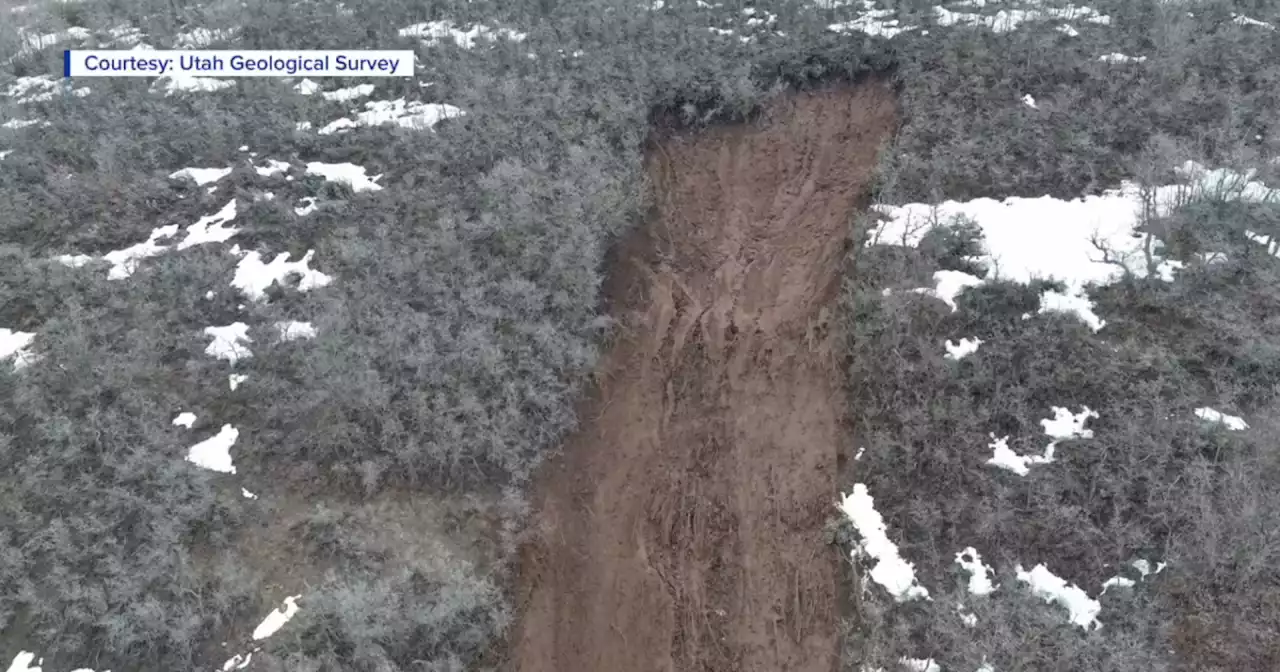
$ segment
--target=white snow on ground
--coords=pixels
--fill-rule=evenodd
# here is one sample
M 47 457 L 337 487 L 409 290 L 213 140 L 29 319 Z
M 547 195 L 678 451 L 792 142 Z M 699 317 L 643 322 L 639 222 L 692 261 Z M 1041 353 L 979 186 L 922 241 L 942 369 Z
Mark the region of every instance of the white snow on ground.
M 233 373 L 228 375 L 228 383 L 230 391 L 235 391 L 243 383 L 248 380 L 248 376 L 244 374 L 239 374 Z
M 0 160 L 4 160 L 8 156 L 13 153 L 13 150 L 0 150 Z
M 288 162 L 271 159 L 268 158 L 266 167 L 259 167 L 255 166 L 254 169 L 260 177 L 269 177 L 281 173 L 287 172 L 291 166 Z
M 186 237 L 175 246 L 160 244 L 159 240 L 176 237 L 179 225 L 169 225 L 154 229 L 146 241 L 123 249 L 109 252 L 101 258 L 112 265 L 108 275 L 109 279 L 123 279 L 133 275 L 142 260 L 156 256 L 172 249 L 182 250 L 197 245 L 214 242 L 224 242 L 237 234 L 241 229 L 223 226 L 233 220 L 237 214 L 236 202 L 232 200 L 216 213 L 201 218 L 186 228 Z M 68 266 L 83 265 L 89 261 L 84 255 L 62 255 L 57 259 Z M 202 172 L 195 175 L 185 175 L 195 180 L 211 178 L 212 173 Z M 213 169 L 195 169 L 200 170 L 217 170 Z
M 461 109 L 452 105 L 414 101 L 407 102 L 403 98 L 389 101 L 371 101 L 364 104 L 365 111 L 356 113 L 353 118 L 343 118 L 333 121 L 316 132 L 325 135 L 344 132 L 355 128 L 393 125 L 413 130 L 430 130 L 442 120 L 462 116 L 466 113 Z
M 1050 444 L 1050 449 L 1060 440 L 1080 438 L 1086 439 L 1094 437 L 1092 430 L 1084 429 L 1084 424 L 1090 419 L 1098 419 L 1098 414 L 1086 407 L 1079 413 L 1073 414 L 1065 407 L 1051 407 L 1054 418 L 1040 420 L 1045 434 L 1056 440 Z
M 233 465 L 229 450 L 238 438 L 240 432 L 231 425 L 224 423 L 218 434 L 189 448 L 186 460 L 206 469 L 223 473 L 236 474 L 236 469 Z
M 274 325 L 279 334 L 280 340 L 285 342 L 303 339 L 314 339 L 317 333 L 314 327 L 310 322 L 290 321 L 278 322 Z
M 1162 562 L 1158 562 L 1153 573 L 1149 561 L 1142 559 L 1136 559 L 1129 564 L 1140 573 L 1143 579 L 1150 575 L 1160 573 L 1167 565 Z
M 27 349 L 35 337 L 35 333 L 14 331 L 6 328 L 0 328 L 0 360 L 12 358 L 14 368 L 19 369 L 34 361 L 34 357 Z
M 248 336 L 248 326 L 242 322 L 236 322 L 225 326 L 212 326 L 204 328 L 203 333 L 213 339 L 204 351 L 207 355 L 220 359 L 225 359 L 233 365 L 240 359 L 246 359 L 253 356 L 246 344 L 252 343 L 252 339 Z
M 95 259 L 90 255 L 77 254 L 75 255 L 64 254 L 55 258 L 56 261 L 66 266 L 73 268 L 79 268 L 84 266 L 93 261 Z
M 214 92 L 233 87 L 237 83 L 233 80 L 226 80 L 209 77 L 192 76 L 182 74 L 178 75 L 168 75 L 158 78 L 152 88 L 163 89 L 167 97 L 180 92 Z
M 72 89 L 69 80 L 58 80 L 49 75 L 19 77 L 6 91 L 7 96 L 15 99 L 15 102 L 22 103 L 40 102 L 53 100 L 64 88 L 70 94 L 79 97 L 87 96 L 91 90 L 87 88 Z
M 9 63 L 65 41 L 81 41 L 89 39 L 93 33 L 83 27 L 72 27 L 62 31 L 44 34 L 34 34 L 20 28 L 18 32 L 18 37 L 22 44 L 17 53 L 8 60 Z
M 1275 26 L 1269 23 L 1251 18 L 1240 14 L 1233 14 L 1233 22 L 1240 25 L 1249 26 L 1262 27 L 1271 30 L 1276 30 Z
M 1118 64 L 1134 62 L 1143 62 L 1148 59 L 1145 56 L 1133 57 L 1118 52 L 1116 53 L 1111 53 L 1100 56 L 1098 60 L 1108 63 L 1114 64 Z
M 242 497 L 248 499 L 258 499 L 258 496 L 244 488 L 241 487 Z
M 1027 106 L 1034 109 L 1038 109 L 1037 103 L 1034 97 L 1029 94 L 1025 94 L 1022 98 L 1022 102 Z
M 903 657 L 899 661 L 901 665 L 913 672 L 941 672 L 941 666 L 932 659 L 915 659 Z
M 32 119 L 11 119 L 0 125 L 0 127 L 13 130 L 17 130 L 34 126 L 49 126 L 51 122 Z
M 134 26 L 127 24 L 122 24 L 109 29 L 107 33 L 109 37 L 104 43 L 103 47 L 115 47 L 115 48 L 135 46 L 146 36 L 141 30 Z
M 1047 7 L 1032 9 L 1001 10 L 993 14 L 971 13 L 952 11 L 936 5 L 933 10 L 939 25 L 984 27 L 997 32 L 1008 32 L 1016 29 L 1026 22 L 1052 20 L 1065 21 L 1081 21 L 1108 26 L 1111 21 L 1110 17 L 1099 13 L 1091 8 L 1067 5 L 1062 7 Z
M 1043 293 L 1040 300 L 1039 314 L 1054 313 L 1064 313 L 1074 315 L 1088 326 L 1094 332 L 1100 331 L 1106 324 L 1096 313 L 1092 301 L 1086 296 L 1081 293 L 1066 293 L 1050 290 Z M 1166 281 L 1171 281 L 1171 275 L 1163 272 L 1160 277 Z
M 189 167 L 171 173 L 168 177 L 175 180 L 184 178 L 193 180 L 197 186 L 202 186 L 216 182 L 227 176 L 232 172 L 233 168 L 195 168 Z
M 261 260 L 261 256 L 257 251 L 247 253 L 238 265 L 231 285 L 241 291 L 249 298 L 255 301 L 262 301 L 266 299 L 265 289 L 278 282 L 282 283 L 293 274 L 299 277 L 297 290 L 304 291 L 328 285 L 333 279 L 318 270 L 309 269 L 309 265 L 314 255 L 314 250 L 309 250 L 300 261 L 288 262 L 289 253 L 280 253 L 269 263 L 264 264 Z
M 1133 235 L 1143 209 L 1143 188 L 1134 182 L 1124 182 L 1120 188 L 1099 195 L 1064 201 L 1049 197 L 993 199 L 984 198 L 966 202 L 951 201 L 935 204 L 876 205 L 875 210 L 888 218 L 873 231 L 871 243 L 916 246 L 935 221 L 946 223 L 960 216 L 976 223 L 983 233 L 984 254 L 976 260 L 988 267 L 983 279 L 948 270 L 935 274 L 936 288 L 915 291 L 935 296 L 955 308 L 955 297 L 965 288 L 1000 278 L 1024 283 L 1037 278 L 1061 280 L 1067 291 L 1042 294 L 1040 312 L 1065 311 L 1078 315 L 1096 331 L 1106 325 L 1093 312 L 1085 290 L 1088 285 L 1112 283 L 1127 272 L 1140 277 L 1148 274 L 1144 256 L 1146 239 Z M 1157 213 L 1162 214 L 1195 195 L 1248 201 L 1273 201 L 1278 199 L 1277 191 L 1253 179 L 1253 173 L 1237 173 L 1223 169 L 1210 170 L 1188 161 L 1177 170 L 1186 183 L 1151 188 Z M 1153 261 L 1157 277 L 1168 280 L 1181 264 L 1156 257 Z
M 234 669 L 243 669 L 248 666 L 252 659 L 253 651 L 243 654 L 238 654 L 227 660 L 222 667 L 223 672 L 229 672 Z
M 238 29 L 227 29 L 213 30 L 205 28 L 196 28 L 190 31 L 179 33 L 175 40 L 175 49 L 200 49 L 206 47 L 214 42 L 232 38 L 237 34 Z
M 182 426 L 190 429 L 196 421 L 197 417 L 194 413 L 188 412 L 184 412 L 177 415 L 172 421 L 173 426 Z
M 329 101 L 340 102 L 344 102 L 371 95 L 375 88 L 374 84 L 363 84 L 327 92 L 321 94 L 323 98 Z
M 236 202 L 234 199 L 229 202 L 215 214 L 205 216 L 187 228 L 187 236 L 176 246 L 179 251 L 196 245 L 217 242 L 224 242 L 235 236 L 241 229 L 233 227 L 224 227 L 225 224 L 233 220 L 237 214 Z
M 1268 253 L 1274 256 L 1280 257 L 1280 238 L 1277 238 L 1251 231 L 1246 231 L 1245 234 L 1248 239 L 1253 242 L 1262 245 L 1267 249 Z
M 955 561 L 965 571 L 970 575 L 968 589 L 971 594 L 978 595 L 985 595 L 994 591 L 996 587 L 992 582 L 991 578 L 994 574 L 994 570 L 989 566 L 983 563 L 979 554 L 973 547 L 968 547 L 956 554 Z
M 1029 9 L 1001 10 L 992 14 L 958 11 L 938 6 L 933 7 L 934 20 L 941 26 L 981 27 L 997 32 L 1010 32 L 1029 22 L 1042 21 L 1079 21 L 1108 26 L 1112 19 L 1091 8 L 1067 5 L 1062 7 L 1048 7 Z M 891 38 L 906 32 L 917 30 L 919 26 L 909 26 L 894 18 L 896 11 L 876 8 L 873 0 L 850 0 L 833 3 L 827 2 L 818 4 L 827 5 L 858 5 L 860 15 L 853 20 L 828 26 L 829 30 L 845 33 L 854 31 Z M 1079 35 L 1078 31 L 1068 24 L 1062 24 L 1058 29 L 1072 36 Z M 986 5 L 970 3 L 958 3 L 954 5 L 981 8 Z
M 344 183 L 351 187 L 355 192 L 370 191 L 380 191 L 382 187 L 375 182 L 382 176 L 381 174 L 369 177 L 365 168 L 351 163 L 335 163 L 309 162 L 306 168 L 307 174 L 319 176 L 328 181 Z
M 136 271 L 139 262 L 144 259 L 155 256 L 165 251 L 169 247 L 156 242 L 162 239 L 176 236 L 178 229 L 178 225 L 174 224 L 154 229 L 146 241 L 123 249 L 110 252 L 103 256 L 103 260 L 113 265 L 108 274 L 109 279 L 123 279 L 128 277 Z
M 959 360 L 975 352 L 983 342 L 979 339 L 961 338 L 958 343 L 954 343 L 949 339 L 943 344 L 947 352 L 946 359 Z
M 1128 588 L 1135 586 L 1135 581 L 1121 576 L 1114 576 L 1103 582 L 1101 594 L 1105 594 L 1109 588 L 1113 587 Z
M 1011 471 L 1021 476 L 1026 476 L 1031 465 L 1053 463 L 1057 445 L 1062 440 L 1080 438 L 1093 438 L 1093 432 L 1083 428 L 1088 419 L 1099 417 L 1097 413 L 1084 406 L 1080 413 L 1073 414 L 1065 407 L 1051 407 L 1055 418 L 1040 421 L 1046 435 L 1054 439 L 1046 447 L 1042 455 L 1019 456 L 1007 444 L 1008 436 L 997 439 L 992 433 L 993 442 L 989 446 L 993 451 L 993 457 L 988 460 L 987 464 Z
M 304 78 L 296 84 L 294 86 L 295 91 L 302 95 L 312 95 L 320 91 L 322 86 L 318 83 L 308 78 Z
M 1207 407 L 1203 407 L 1194 410 L 1196 417 L 1209 423 L 1224 425 L 1228 430 L 1235 431 L 1242 431 L 1248 428 L 1248 424 L 1241 418 L 1237 416 L 1226 415 L 1212 408 Z
M 1029 472 L 1030 466 L 1036 464 L 1045 464 L 1053 461 L 1052 452 L 1046 449 L 1046 455 L 1036 455 L 1020 456 L 1007 446 L 1008 437 L 996 438 L 991 434 L 993 441 L 987 446 L 993 450 L 993 457 L 987 460 L 987 464 L 1010 471 L 1020 476 L 1026 476 Z
M 935 288 L 918 288 L 911 291 L 939 299 L 949 306 L 954 313 L 957 309 L 955 298 L 967 288 L 983 284 L 984 280 L 960 271 L 943 270 L 934 273 Z
M 435 46 L 447 40 L 464 49 L 473 49 L 479 39 L 491 43 L 504 39 L 516 42 L 523 42 L 528 35 L 514 30 L 503 28 L 490 28 L 479 23 L 467 30 L 460 29 L 451 20 L 441 20 L 415 24 L 399 30 L 399 36 L 420 38 L 429 46 Z
M 271 612 L 254 630 L 252 636 L 253 640 L 261 640 L 271 636 L 287 623 L 299 611 L 295 601 L 302 596 L 300 594 L 284 598 L 284 606 Z
M 20 651 L 10 665 L 7 672 L 41 672 L 41 667 L 38 665 L 43 662 L 43 658 L 37 661 L 34 653 L 24 651 Z M 36 662 L 35 666 L 31 663 Z
M 304 216 L 310 214 L 318 209 L 317 200 L 315 197 L 305 197 L 299 200 L 300 205 L 294 208 L 295 215 Z
M 850 519 L 862 539 L 861 550 L 876 562 L 870 573 L 871 579 L 885 588 L 898 602 L 922 598 L 929 599 L 929 592 L 915 581 L 913 565 L 900 557 L 897 546 L 888 538 L 885 524 L 879 512 L 875 510 L 873 500 L 864 484 L 854 484 L 853 494 L 844 496 L 839 508 Z
M 1090 629 L 1099 626 L 1096 618 L 1101 608 L 1099 602 L 1090 598 L 1081 588 L 1069 584 L 1049 571 L 1045 565 L 1039 564 L 1028 573 L 1019 565 L 1016 570 L 1018 580 L 1029 585 L 1034 593 L 1047 602 L 1056 603 L 1068 610 L 1071 622 L 1085 629 Z
M 916 30 L 917 26 L 906 26 L 894 17 L 895 11 L 886 9 L 876 9 L 873 0 L 861 0 L 856 3 L 849 4 L 860 4 L 861 13 L 858 18 L 848 21 L 829 25 L 828 30 L 839 33 L 859 32 L 874 36 L 891 38 L 908 31 Z

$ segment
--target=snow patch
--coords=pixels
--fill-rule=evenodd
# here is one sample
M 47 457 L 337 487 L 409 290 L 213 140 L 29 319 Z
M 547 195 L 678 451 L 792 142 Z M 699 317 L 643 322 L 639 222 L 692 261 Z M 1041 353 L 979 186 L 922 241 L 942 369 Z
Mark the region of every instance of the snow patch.
M 1135 581 L 1126 577 L 1118 576 L 1114 576 L 1103 582 L 1101 594 L 1105 594 L 1109 588 L 1115 587 L 1124 588 L 1130 588 L 1135 585 Z
M 75 268 L 79 268 L 84 266 L 93 261 L 94 257 L 87 255 L 80 254 L 74 255 L 64 254 L 55 258 L 56 261 L 68 267 Z
M 1111 18 L 1088 7 L 1067 5 L 1062 7 L 1049 7 L 1034 9 L 1001 10 L 993 14 L 985 14 L 954 11 L 938 6 L 934 6 L 934 17 L 940 25 L 949 26 L 983 27 L 998 33 L 1010 32 L 1029 22 L 1050 20 L 1063 21 L 1081 21 L 1102 25 L 1110 25 Z
M 319 176 L 328 181 L 343 183 L 351 187 L 354 192 L 373 191 L 378 191 L 383 188 L 375 182 L 381 175 L 371 177 L 367 176 L 365 168 L 351 163 L 333 163 L 311 162 L 307 164 L 307 174 Z
M 941 672 L 942 667 L 931 658 L 927 659 L 915 659 L 903 657 L 898 660 L 902 666 L 913 672 Z
M 204 186 L 218 181 L 230 174 L 233 168 L 195 168 L 189 167 L 171 173 L 168 177 L 171 179 L 189 179 L 195 182 L 196 186 Z
M 1053 461 L 1052 452 L 1047 450 L 1045 455 L 1036 455 L 1020 456 L 1007 446 L 1008 436 L 997 438 L 991 433 L 992 442 L 987 446 L 993 450 L 993 456 L 987 460 L 987 464 L 1010 471 L 1020 476 L 1026 476 L 1029 472 L 1030 466 L 1036 464 L 1045 464 Z
M 180 92 L 214 92 L 233 87 L 237 83 L 233 80 L 228 80 L 179 74 L 159 77 L 153 87 L 163 89 L 166 96 L 171 96 Z
M 983 342 L 979 339 L 961 338 L 958 343 L 954 343 L 949 339 L 943 344 L 947 351 L 946 358 L 953 360 L 959 360 L 975 352 Z
M 23 368 L 34 361 L 34 356 L 28 349 L 35 336 L 35 333 L 14 331 L 6 328 L 0 328 L 0 360 L 12 358 L 14 369 Z
M 275 327 L 279 333 L 280 340 L 285 342 L 303 339 L 314 339 L 317 333 L 314 327 L 310 322 L 290 321 L 275 322 Z
M 1083 407 L 1081 412 L 1073 414 L 1065 407 L 1052 407 L 1053 418 L 1040 421 L 1046 435 L 1053 439 L 1046 447 L 1042 455 L 1019 456 L 1007 446 L 1008 437 L 996 438 L 994 434 L 990 435 L 993 440 L 989 447 L 993 449 L 993 457 L 988 460 L 987 464 L 1011 471 L 1021 476 L 1026 476 L 1031 465 L 1053 463 L 1058 443 L 1063 440 L 1080 438 L 1085 439 L 1094 437 L 1092 430 L 1084 429 L 1084 425 L 1089 419 L 1097 418 L 1098 414 L 1087 407 Z
M 1212 408 L 1205 407 L 1195 409 L 1195 413 L 1196 417 L 1206 422 L 1214 424 L 1221 424 L 1231 431 L 1242 431 L 1248 428 L 1248 425 L 1241 417 L 1224 414 Z
M 225 326 L 212 326 L 204 328 L 204 333 L 214 340 L 204 349 L 207 355 L 220 359 L 226 359 L 233 365 L 240 359 L 252 358 L 252 353 L 245 344 L 252 343 L 252 339 L 248 335 L 248 326 L 242 322 L 236 322 Z
M 295 207 L 294 210 L 295 214 L 299 216 L 305 216 L 314 212 L 318 209 L 317 200 L 315 197 L 305 197 L 299 200 L 300 205 Z
M 371 101 L 364 104 L 365 110 L 354 114 L 355 118 L 343 118 L 333 121 L 316 132 L 322 135 L 326 135 L 345 132 L 356 128 L 393 125 L 412 130 L 430 130 L 442 120 L 462 116 L 466 113 L 460 108 L 451 105 L 410 101 L 402 98 L 388 101 Z
M 995 571 L 989 566 L 982 562 L 980 555 L 973 547 L 968 547 L 955 555 L 955 562 L 970 575 L 968 589 L 971 594 L 978 595 L 986 595 L 992 593 L 996 588 L 991 579 Z
M 1091 598 L 1079 587 L 1069 584 L 1049 571 L 1044 564 L 1039 564 L 1029 572 L 1025 571 L 1021 565 L 1017 566 L 1016 571 L 1018 580 L 1029 585 L 1035 594 L 1050 603 L 1056 603 L 1068 610 L 1071 622 L 1087 630 L 1099 627 L 1096 618 L 1101 608 L 1099 603 Z
M 1161 279 L 1170 280 L 1180 264 L 1157 257 L 1153 259 L 1154 270 L 1146 266 L 1146 237 L 1135 234 L 1144 206 L 1142 185 L 1125 181 L 1120 188 L 1064 202 L 1050 197 L 993 199 L 985 198 L 965 202 L 947 201 L 937 204 L 874 205 L 874 209 L 888 219 L 875 227 L 869 244 L 917 245 L 935 222 L 950 222 L 960 217 L 974 223 L 982 230 L 984 251 L 977 260 L 989 269 L 982 279 L 950 271 L 935 274 L 936 290 L 916 290 L 936 296 L 954 307 L 956 294 L 979 283 L 1001 279 L 1025 283 L 1038 279 L 1054 279 L 1065 284 L 1064 292 L 1047 292 L 1041 298 L 1041 312 L 1064 311 L 1078 315 L 1096 331 L 1106 324 L 1094 314 L 1085 288 L 1092 284 L 1111 284 L 1127 274 L 1145 278 L 1151 269 Z M 1223 169 L 1210 170 L 1189 160 L 1176 169 L 1184 183 L 1150 188 L 1157 214 L 1166 214 L 1180 204 L 1197 197 L 1263 202 L 1277 200 L 1277 191 L 1253 179 L 1254 172 L 1239 173 Z
M 1129 56 L 1122 53 L 1115 52 L 1101 55 L 1098 60 L 1104 62 L 1111 64 L 1136 63 L 1140 63 L 1146 61 L 1147 57 L 1143 56 L 1135 57 Z
M 187 235 L 177 246 L 178 251 L 200 244 L 219 242 L 224 242 L 235 236 L 241 230 L 237 228 L 225 228 L 225 224 L 233 220 L 237 214 L 236 200 L 232 199 L 216 213 L 205 216 L 187 227 Z
M 950 307 L 952 313 L 957 310 L 956 299 L 965 289 L 983 284 L 984 280 L 970 274 L 958 271 L 945 270 L 935 272 L 933 276 L 935 287 L 931 288 L 918 288 L 910 291 L 930 296 L 940 300 Z
M 295 601 L 302 596 L 300 595 L 285 597 L 283 606 L 271 612 L 255 629 L 252 634 L 253 640 L 260 640 L 270 637 L 288 622 L 299 611 Z
M 298 262 L 288 262 L 289 253 L 285 252 L 278 255 L 269 263 L 262 262 L 260 253 L 255 251 L 245 254 L 238 265 L 231 285 L 239 290 L 252 300 L 263 302 L 266 298 L 266 289 L 277 282 L 283 284 L 291 275 L 299 278 L 297 289 L 303 291 L 325 286 L 332 281 L 331 277 L 309 267 L 315 250 L 309 250 Z
M 189 412 L 182 412 L 175 417 L 172 421 L 172 425 L 184 427 L 188 429 L 192 428 L 197 418 L 196 414 Z
M 889 540 L 882 516 L 875 510 L 873 498 L 869 495 L 866 484 L 854 484 L 853 494 L 844 496 L 839 508 L 850 520 L 862 538 L 861 550 L 876 562 L 870 573 L 872 580 L 881 585 L 899 602 L 921 598 L 929 599 L 929 592 L 915 581 L 913 565 L 900 557 L 897 546 Z
M 446 41 L 451 41 L 457 46 L 464 49 L 473 49 L 479 40 L 493 43 L 503 40 L 523 42 L 528 34 L 505 28 L 491 28 L 479 23 L 467 30 L 459 29 L 454 22 L 449 20 L 438 20 L 411 25 L 398 31 L 399 36 L 421 38 L 427 46 L 436 46 Z
M 17 130 L 34 126 L 50 126 L 51 122 L 33 119 L 11 119 L 0 125 L 0 128 L 5 128 L 13 130 Z
M 248 376 L 244 374 L 239 374 L 233 373 L 228 375 L 228 383 L 230 391 L 235 391 L 243 383 L 248 379 Z
M 146 241 L 124 249 L 110 252 L 103 256 L 103 260 L 113 265 L 108 274 L 108 279 L 123 279 L 129 277 L 135 272 L 140 261 L 161 254 L 168 246 L 157 244 L 159 240 L 176 236 L 178 229 L 178 225 L 174 224 L 154 229 Z
M 200 49 L 218 41 L 229 40 L 237 34 L 238 29 L 218 29 L 196 28 L 192 30 L 180 33 L 175 38 L 175 49 Z
M 233 465 L 229 450 L 238 438 L 240 432 L 231 425 L 224 424 L 217 435 L 191 446 L 188 452 L 187 460 L 203 468 L 214 471 L 232 474 L 236 473 L 236 469 Z
M 288 162 L 268 159 L 266 167 L 254 167 L 255 172 L 260 176 L 264 177 L 268 177 L 288 171 L 291 166 Z
M 1065 407 L 1052 407 L 1051 410 L 1055 416 L 1051 419 L 1044 419 L 1040 421 L 1045 434 L 1056 440 L 1050 446 L 1062 440 L 1078 438 L 1086 439 L 1093 438 L 1092 430 L 1084 429 L 1084 424 L 1090 419 L 1095 419 L 1099 417 L 1097 413 L 1084 406 L 1082 411 L 1074 415 Z
M 69 80 L 58 80 L 49 75 L 19 77 L 6 91 L 6 95 L 14 99 L 18 103 L 44 102 L 53 100 L 61 91 L 77 97 L 82 97 L 90 94 L 90 89 L 86 88 L 73 89 Z

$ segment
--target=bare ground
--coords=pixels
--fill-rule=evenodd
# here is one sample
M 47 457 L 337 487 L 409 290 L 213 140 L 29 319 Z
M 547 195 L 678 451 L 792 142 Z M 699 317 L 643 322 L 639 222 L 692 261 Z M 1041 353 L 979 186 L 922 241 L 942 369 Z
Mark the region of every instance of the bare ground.
M 522 672 L 637 671 L 830 672 L 837 667 L 837 557 L 823 545 L 823 526 L 834 508 L 837 454 L 842 441 L 843 380 L 825 318 L 836 293 L 850 218 L 866 202 L 877 151 L 897 127 L 897 105 L 887 82 L 872 81 L 782 97 L 752 123 L 656 138 L 646 166 L 659 199 L 657 217 L 622 245 L 606 291 L 621 332 L 598 370 L 599 389 L 581 410 L 582 426 L 538 478 L 534 537 L 522 551 L 519 583 L 522 613 L 511 640 L 511 667 Z

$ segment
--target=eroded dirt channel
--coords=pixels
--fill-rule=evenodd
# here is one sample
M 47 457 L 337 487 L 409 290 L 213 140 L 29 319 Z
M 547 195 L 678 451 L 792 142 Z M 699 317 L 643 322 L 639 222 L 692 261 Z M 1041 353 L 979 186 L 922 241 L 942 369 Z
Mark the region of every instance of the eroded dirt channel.
M 871 80 L 778 99 L 756 122 L 655 139 L 646 167 L 659 197 L 657 218 L 621 246 L 606 292 L 621 333 L 599 366 L 600 387 L 581 409 L 581 427 L 540 476 L 535 497 L 537 538 L 523 550 L 520 580 L 521 614 L 511 642 L 511 665 L 516 672 L 832 672 L 837 666 L 836 554 L 824 547 L 823 527 L 836 502 L 836 459 L 842 433 L 843 379 L 825 317 L 837 293 L 849 218 L 866 203 L 877 150 L 895 129 L 897 108 L 888 84 Z

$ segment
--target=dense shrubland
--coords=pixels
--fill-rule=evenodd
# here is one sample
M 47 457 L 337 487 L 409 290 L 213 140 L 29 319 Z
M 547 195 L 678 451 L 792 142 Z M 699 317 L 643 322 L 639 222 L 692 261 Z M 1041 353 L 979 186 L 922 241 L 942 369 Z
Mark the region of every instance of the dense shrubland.
M 468 112 L 428 133 L 381 129 L 328 137 L 296 132 L 295 121 L 326 122 L 346 113 L 342 105 L 294 94 L 283 82 L 248 80 L 229 92 L 162 97 L 135 80 L 92 80 L 92 96 L 0 108 L 4 115 L 47 118 L 52 126 L 0 136 L 12 152 L 0 172 L 0 327 L 37 332 L 39 362 L 17 374 L 0 365 L 0 463 L 0 650 L 40 650 L 52 668 L 175 669 L 217 665 L 234 650 L 219 646 L 278 603 L 284 577 L 306 579 L 305 608 L 257 659 L 264 669 L 466 670 L 482 664 L 510 618 L 502 571 L 519 523 L 524 479 L 574 422 L 573 403 L 609 327 L 596 313 L 607 246 L 646 214 L 648 193 L 639 165 L 652 121 L 694 127 L 744 117 L 782 88 L 892 69 L 903 97 L 905 128 L 881 170 L 887 200 L 1081 193 L 1135 173 L 1133 157 L 1156 137 L 1196 149 L 1199 157 L 1245 161 L 1274 148 L 1278 48 L 1265 34 L 1210 17 L 1194 22 L 1154 1 L 1100 3 L 1117 23 L 1070 40 L 1048 26 L 1001 35 L 944 27 L 893 42 L 825 31 L 853 10 L 792 2 L 755 3 L 778 17 L 749 44 L 710 32 L 708 25 L 746 31 L 738 2 L 643 11 L 629 0 L 398 3 L 391 0 L 285 3 L 263 1 L 182 7 L 168 1 L 57 3 L 37 28 L 136 26 L 157 46 L 194 27 L 240 27 L 233 43 L 251 48 L 410 48 L 397 29 L 432 18 L 510 26 L 529 33 L 527 41 L 467 51 L 451 45 L 422 49 L 418 85 L 381 79 L 376 97 L 451 103 Z M 965 255 L 963 234 L 890 259 L 861 259 L 849 291 L 859 442 L 878 447 L 871 483 L 918 483 L 955 497 L 883 503 L 931 586 L 950 584 L 949 546 L 986 537 L 994 562 L 1054 557 L 1071 580 L 1097 580 L 1101 563 L 1144 548 L 1170 557 L 1163 585 L 1113 608 L 1126 616 L 1093 647 L 1075 633 L 1041 627 L 1045 611 L 1013 596 L 973 609 L 993 627 L 983 639 L 935 619 L 865 609 L 850 654 L 898 656 L 906 637 L 925 637 L 958 661 L 1069 659 L 1088 669 L 1156 668 L 1168 640 L 1212 658 L 1232 613 L 1254 614 L 1232 636 L 1254 636 L 1266 626 L 1265 566 L 1235 553 L 1247 547 L 1268 558 L 1269 464 L 1256 438 L 1202 433 L 1185 410 L 1205 396 L 1247 411 L 1275 401 L 1268 313 L 1274 269 L 1252 257 L 1198 270 L 1171 286 L 1131 282 L 1101 292 L 1118 355 L 1069 319 L 1020 320 L 1037 291 L 998 284 L 968 294 L 956 315 L 877 293 Z M 227 286 L 235 261 L 215 245 L 151 259 L 127 282 L 48 261 L 59 253 L 97 254 L 142 241 L 155 226 L 190 223 L 235 196 L 241 205 L 239 244 L 271 254 L 315 249 L 319 267 L 336 281 L 322 291 L 273 290 L 269 303 L 248 303 Z M 962 439 L 981 449 L 989 431 L 1014 432 L 1054 403 L 1098 407 L 1098 437 L 1065 477 L 1010 484 L 961 467 L 949 457 Z M 495 518 L 490 528 L 428 527 L 421 536 L 494 548 L 476 559 L 442 552 L 448 563 L 411 563 L 352 510 L 409 494 L 439 499 L 461 518 Z M 260 178 L 242 165 L 212 194 L 165 179 L 176 168 L 231 166 L 243 144 L 273 160 L 352 162 L 386 175 L 373 195 L 312 179 Z M 251 490 L 277 494 L 297 523 L 281 533 L 271 522 L 286 514 L 240 497 L 239 483 L 184 463 L 184 448 L 228 422 L 242 430 L 233 455 Z M 205 356 L 202 327 L 241 319 L 253 325 L 255 357 L 236 366 L 252 382 L 230 391 L 226 363 Z M 1208 205 L 1180 212 L 1190 246 L 1204 219 L 1259 227 L 1275 213 Z M 937 340 L 977 334 L 1005 353 L 949 366 L 935 355 Z M 313 342 L 273 344 L 266 326 L 283 319 L 311 320 L 320 334 Z M 13 61 L 13 75 L 56 73 L 61 56 L 51 50 Z M 1146 64 L 1111 67 L 1095 55 L 1118 49 L 1149 54 Z M 300 196 L 317 196 L 327 207 L 303 219 L 289 211 Z M 169 424 L 178 409 L 197 412 L 196 433 Z M 18 36 L 0 27 L 0 54 L 16 53 Z M 1146 420 L 1165 414 L 1178 419 L 1154 433 Z M 1009 656 L 1029 632 L 1047 640 Z M 1041 101 L 1037 111 L 1019 102 L 1025 92 Z M 1185 471 L 1186 492 L 1166 486 Z M 910 17 L 925 3 L 899 3 Z M 252 202 L 265 189 L 278 200 Z

